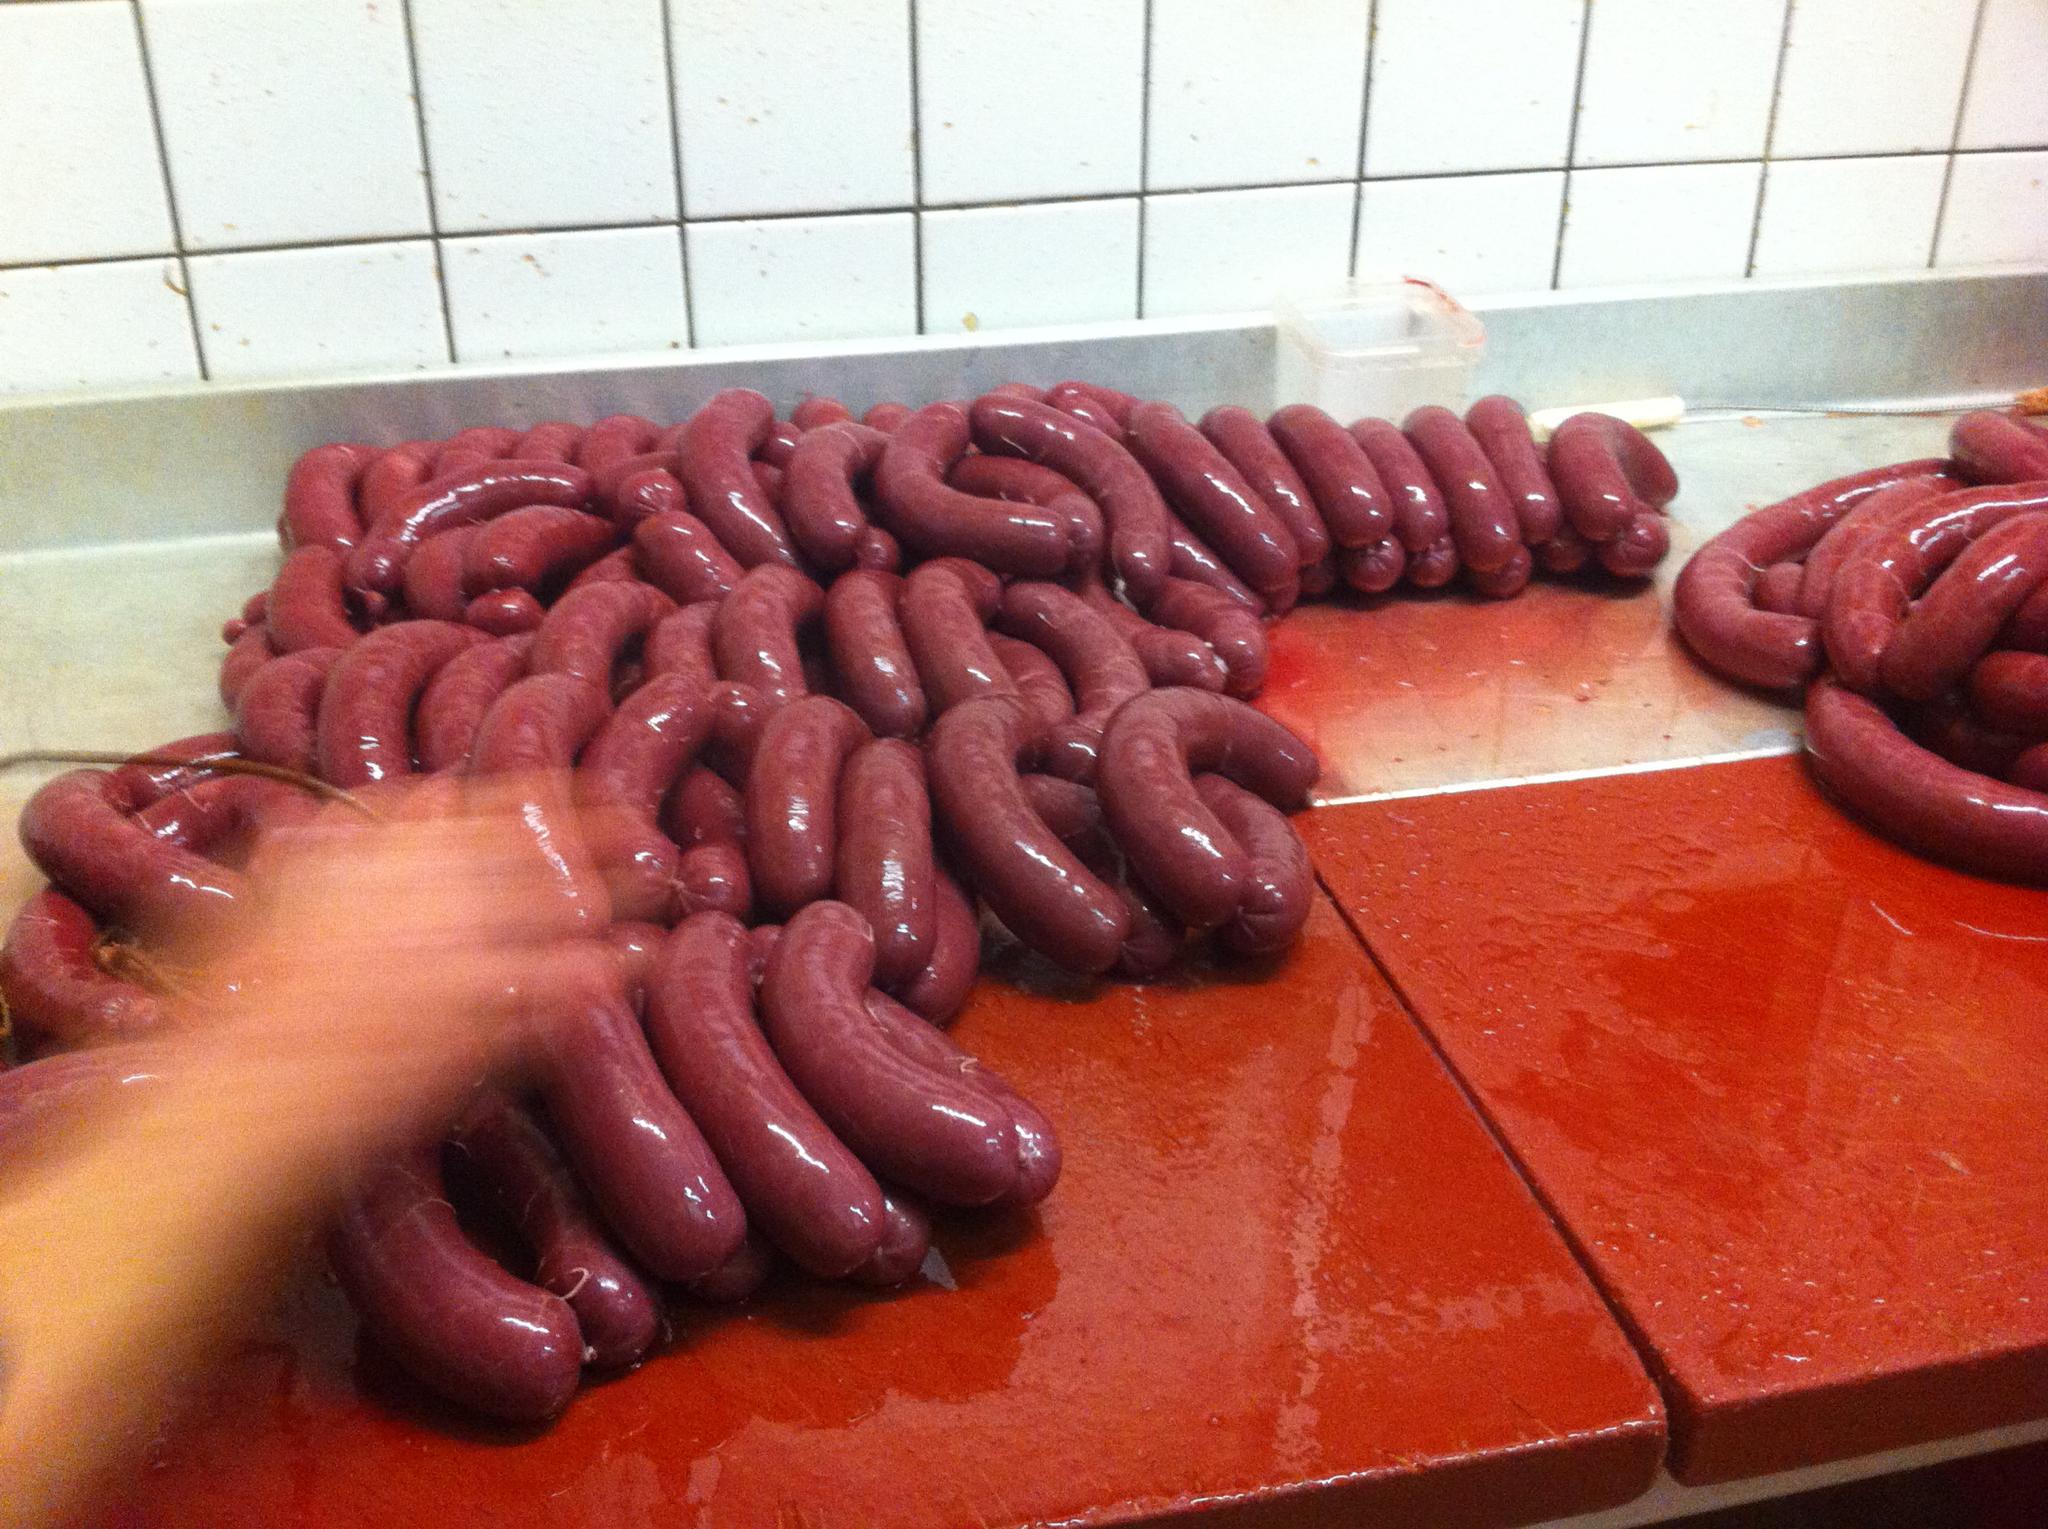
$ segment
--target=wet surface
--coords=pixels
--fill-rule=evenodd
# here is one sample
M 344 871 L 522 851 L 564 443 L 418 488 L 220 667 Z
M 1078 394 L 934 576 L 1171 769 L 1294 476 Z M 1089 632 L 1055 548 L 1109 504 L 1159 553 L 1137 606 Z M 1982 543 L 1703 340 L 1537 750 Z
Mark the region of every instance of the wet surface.
M 427 1402 L 358 1343 L 339 1294 L 309 1273 L 268 1339 L 237 1356 L 221 1389 L 146 1471 L 116 1524 L 937 1525 L 1109 1520 L 1236 1504 L 1254 1522 L 1287 1521 L 1286 1496 L 1313 1487 L 1315 1513 L 1342 1507 L 1390 1524 L 1514 1523 L 1622 1502 L 1646 1488 L 1664 1443 L 1656 1393 L 1598 1295 L 1328 903 L 1288 959 L 1257 971 L 1202 971 L 1153 987 L 1081 987 L 1021 965 L 985 978 L 956 1034 L 1032 1094 L 1060 1125 L 1068 1166 L 1057 1192 L 1034 1216 L 952 1219 L 921 1279 L 881 1296 L 788 1279 L 737 1311 L 681 1305 L 675 1342 L 636 1373 L 585 1391 L 550 1431 L 483 1432 Z
M 1761 761 L 1326 809 L 1304 824 L 1320 872 L 1669 1378 L 1675 1474 L 1687 1481 L 1725 1480 L 1949 1436 L 2041 1415 L 2048 1396 L 2048 898 L 1930 866 L 1864 831 L 1821 797 L 1796 759 Z

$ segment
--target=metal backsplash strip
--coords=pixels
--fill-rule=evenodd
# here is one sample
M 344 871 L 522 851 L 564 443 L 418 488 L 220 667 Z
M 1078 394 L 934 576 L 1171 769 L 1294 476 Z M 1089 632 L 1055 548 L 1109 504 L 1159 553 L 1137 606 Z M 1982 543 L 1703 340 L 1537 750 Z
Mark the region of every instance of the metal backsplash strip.
M 445 434 L 470 423 L 590 419 L 622 409 L 671 420 L 727 385 L 756 386 L 786 408 L 807 393 L 834 394 L 857 408 L 887 397 L 912 402 L 971 396 L 1000 381 L 1096 377 L 1197 412 L 1220 402 L 1271 403 L 1274 331 L 1263 314 L 1219 318 L 861 342 L 743 347 L 629 361 L 549 362 L 335 381 L 294 381 L 0 403 L 0 553 L 259 530 L 274 518 L 284 471 L 302 449 L 335 438 L 384 442 Z M 1558 293 L 1475 306 L 1489 331 L 1479 390 L 1511 392 L 1532 407 L 1660 394 L 1761 407 L 1841 400 L 1925 399 L 2003 393 L 2048 380 L 2048 271 L 1839 283 L 1741 284 L 1650 294 Z

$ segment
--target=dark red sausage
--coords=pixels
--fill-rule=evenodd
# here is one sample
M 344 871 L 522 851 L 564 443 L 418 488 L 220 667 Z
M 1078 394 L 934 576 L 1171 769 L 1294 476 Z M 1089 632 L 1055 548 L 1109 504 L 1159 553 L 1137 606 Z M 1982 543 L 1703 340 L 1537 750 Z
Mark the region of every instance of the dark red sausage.
M 479 527 L 460 527 L 426 539 L 405 562 L 401 578 L 405 612 L 412 618 L 451 621 L 462 621 L 469 601 L 462 584 L 468 543 Z
M 272 644 L 282 654 L 312 647 L 347 647 L 360 635 L 350 618 L 343 588 L 343 557 L 331 547 L 317 544 L 302 547 L 287 557 L 273 584 L 265 611 Z
M 613 1247 L 557 1149 L 529 1112 L 493 1089 L 468 1107 L 452 1139 L 535 1258 L 534 1283 L 565 1300 L 576 1317 L 585 1363 L 607 1370 L 636 1364 L 658 1336 L 662 1315 L 660 1296 Z
M 636 1010 L 644 1009 L 645 987 L 660 946 L 666 941 L 668 930 L 663 926 L 646 922 L 615 920 L 604 932 L 603 941 L 613 960 L 613 967 Z
M 852 1283 L 871 1288 L 888 1288 L 901 1284 L 919 1271 L 930 1249 L 931 1223 L 929 1216 L 900 1189 L 884 1191 L 883 1206 L 884 1236 L 873 1255 L 847 1276 Z
M 435 1148 L 416 1150 L 372 1173 L 345 1210 L 328 1246 L 336 1275 L 374 1337 L 419 1382 L 460 1405 L 509 1422 L 540 1422 L 565 1408 L 580 1380 L 583 1344 L 575 1316 L 562 1299 L 510 1274 L 468 1242 L 445 1195 Z
M 327 676 L 342 653 L 340 648 L 316 647 L 279 657 L 258 670 L 240 690 L 235 707 L 235 740 L 247 758 L 311 774 L 318 770 L 317 720 Z
M 680 606 L 723 597 L 737 587 L 743 571 L 702 522 L 686 512 L 677 510 L 644 518 L 633 531 L 633 542 L 642 576 Z
M 1104 523 L 1108 563 L 1131 595 L 1141 602 L 1150 597 L 1170 571 L 1171 547 L 1165 503 L 1144 468 L 1117 442 L 1057 409 L 1024 399 L 990 396 L 976 401 L 970 417 L 975 443 L 990 454 L 1022 456 L 1056 470 L 1076 483 L 1099 510 Z M 1043 575 L 1057 569 L 1019 569 L 1015 572 Z
M 522 459 L 570 462 L 574 460 L 585 435 L 584 427 L 564 421 L 545 421 L 532 427 L 522 436 L 508 455 Z
M 407 441 L 382 452 L 365 465 L 357 484 L 357 499 L 362 525 L 366 530 L 374 527 L 400 499 L 414 490 L 429 476 L 431 464 L 438 447 L 436 441 Z
M 537 591 L 554 587 L 613 547 L 615 528 L 603 518 L 562 506 L 536 505 L 514 510 L 478 527 L 464 542 L 463 586 L 471 597 L 502 589 Z
M 1186 932 L 1129 876 L 1123 855 L 1111 836 L 1094 792 L 1083 785 L 1046 774 L 1032 774 L 1021 777 L 1028 799 L 1045 822 L 1092 871 L 1115 889 L 1128 913 L 1129 929 L 1113 973 L 1126 980 L 1147 981 L 1163 973 L 1178 956 Z
M 1131 609 L 1100 583 L 1083 583 L 1081 597 L 1115 625 L 1139 657 L 1153 685 L 1184 685 L 1221 692 L 1226 684 L 1227 674 L 1222 658 L 1204 642 L 1187 632 L 1155 625 Z
M 1493 470 L 1493 478 L 1513 508 L 1523 543 L 1533 548 L 1552 540 L 1563 523 L 1563 509 L 1541 452 L 1536 444 L 1520 404 L 1504 395 L 1490 395 L 1470 406 L 1464 422 Z
M 816 583 L 791 569 L 771 565 L 752 569 L 719 607 L 711 635 L 720 678 L 751 687 L 772 704 L 783 704 L 808 694 L 798 635 L 822 615 L 824 594 Z
M 801 431 L 809 432 L 835 423 L 853 420 L 851 412 L 839 399 L 817 395 L 806 395 L 791 411 L 790 422 Z
M 1383 419 L 1362 419 L 1349 428 L 1387 492 L 1395 537 L 1407 553 L 1421 553 L 1449 534 L 1449 515 L 1434 478 L 1408 438 L 1395 425 Z
M 423 771 L 436 772 L 460 767 L 468 757 L 485 713 L 502 692 L 526 673 L 528 656 L 533 640 L 530 635 L 516 635 L 476 644 L 452 658 L 435 673 L 420 698 L 415 723 L 417 757 Z
M 949 486 L 945 478 L 968 448 L 970 420 L 955 404 L 934 404 L 907 418 L 889 437 L 874 470 L 874 488 L 886 527 L 912 550 L 928 556 L 960 556 L 1000 573 L 1043 578 L 1081 567 L 1101 550 L 1087 545 L 1094 509 L 1078 491 L 1058 506 L 1041 508 L 977 496 Z
M 334 785 L 351 788 L 413 772 L 412 716 L 415 702 L 436 671 L 464 650 L 486 639 L 483 634 L 466 627 L 431 621 L 406 621 L 377 629 L 347 649 L 329 670 L 320 705 L 317 742 L 321 776 Z
M 839 1138 L 872 1170 L 940 1203 L 971 1206 L 990 1203 L 1015 1190 L 1020 1167 L 1013 1122 L 994 1096 L 954 1073 L 930 1067 L 897 1047 L 871 1016 L 867 1005 L 873 961 L 872 938 L 861 916 L 842 904 L 824 900 L 805 907 L 789 921 L 769 961 L 759 996 L 763 1026 L 785 1071 Z
M 675 610 L 674 602 L 651 585 L 618 580 L 567 591 L 549 611 L 535 635 L 528 663 L 534 675 L 557 673 L 576 676 L 609 693 L 621 662 L 643 647 L 647 635 L 656 624 Z
M 279 524 L 280 539 L 287 551 L 320 545 L 339 554 L 348 551 L 362 535 L 363 521 L 356 504 L 356 489 L 365 469 L 379 455 L 374 448 L 357 444 L 338 443 L 316 446 L 298 458 L 288 474 Z
M 1978 660 L 1967 679 L 1970 707 L 1988 724 L 2021 737 L 2048 737 L 2048 654 L 2035 652 L 1995 651 Z
M 896 1050 L 944 1079 L 960 1078 L 991 1100 L 1010 1117 L 1018 1172 L 1013 1188 L 995 1203 L 1008 1206 L 1033 1205 L 1046 1197 L 1057 1182 L 1063 1164 L 1059 1140 L 1045 1116 L 993 1070 L 983 1066 L 950 1039 L 885 994 L 871 990 L 865 1002 L 869 1016 Z
M 1038 401 L 1066 413 L 1096 429 L 1117 443 L 1127 445 L 1126 433 L 1120 420 L 1106 409 L 1086 385 L 1066 381 L 1046 390 Z M 1004 389 L 994 395 L 1028 400 L 1028 394 Z
M 1289 947 L 1307 920 L 1314 894 L 1314 877 L 1305 845 L 1286 817 L 1266 801 L 1220 775 L 1204 774 L 1195 778 L 1195 789 L 1202 802 L 1245 851 L 1247 862 L 1246 884 L 1234 914 L 1217 932 L 1226 948 L 1245 954 L 1270 954 Z
M 1172 576 L 1206 585 L 1228 596 L 1254 615 L 1265 613 L 1265 603 L 1226 563 L 1181 520 L 1169 512 L 1168 525 L 1171 548 L 1170 565 Z
M 1904 617 L 1881 659 L 1883 685 L 1908 700 L 1932 701 L 1962 681 L 2021 603 L 2048 578 L 2048 514 L 2021 514 L 1993 526 L 1964 549 Z
M 2032 883 L 2048 880 L 2048 796 L 1956 767 L 1906 738 L 1875 703 L 1825 675 L 1809 688 L 1806 698 L 1807 759 L 1818 781 L 1841 801 L 1913 851 L 1990 877 Z
M 1211 410 L 1199 423 L 1200 432 L 1212 442 L 1269 509 L 1285 524 L 1298 546 L 1301 566 L 1305 571 L 1329 559 L 1332 549 L 1330 538 L 1308 488 L 1264 422 L 1248 410 L 1232 405 Z M 1304 576 L 1303 594 L 1319 593 Z
M 927 717 L 926 698 L 897 614 L 902 581 L 893 574 L 854 568 L 836 577 L 825 592 L 823 608 L 824 638 L 841 695 L 878 737 L 914 738 L 922 733 Z
M 521 438 L 521 432 L 500 426 L 476 426 L 463 429 L 442 443 L 435 454 L 432 471 L 443 471 L 443 465 L 456 459 L 494 460 L 508 456 Z
M 628 545 L 608 553 L 587 566 L 571 580 L 568 591 L 572 592 L 596 583 L 635 581 L 639 578 L 635 549 Z
M 1139 401 L 1134 395 L 1097 383 L 1070 379 L 1054 383 L 1043 396 L 1049 399 L 1054 392 L 1088 398 L 1114 422 L 1126 426 Z M 1028 391 L 1020 392 L 1014 383 L 992 391 L 1013 396 L 1029 397 Z
M 1222 925 L 1241 911 L 1249 872 L 1246 854 L 1195 792 L 1192 773 L 1221 773 L 1283 808 L 1299 806 L 1319 773 L 1314 753 L 1287 728 L 1242 703 L 1191 689 L 1164 689 L 1134 698 L 1117 711 L 1105 734 L 1096 787 L 1113 834 L 1137 874 L 1175 916 L 1196 930 Z
M 980 927 L 974 903 L 951 877 L 939 870 L 934 876 L 934 933 L 928 965 L 897 990 L 900 1001 L 926 1021 L 937 1026 L 949 1023 L 964 1004 L 979 971 Z
M 674 449 L 658 449 L 616 459 L 592 474 L 592 502 L 597 512 L 620 529 L 631 530 L 647 514 L 687 508 L 687 495 L 680 478 L 680 456 Z
M 15 916 L 0 952 L 0 995 L 18 1038 L 76 1048 L 144 1037 L 162 1030 L 167 1022 L 165 1004 L 156 994 L 107 970 L 99 958 L 103 938 L 95 919 L 82 906 L 55 888 L 46 888 L 31 897 Z
M 1462 567 L 1469 573 L 1486 573 L 1506 567 L 1523 541 L 1516 508 L 1495 477 L 1493 466 L 1466 424 L 1452 410 L 1428 405 L 1411 413 L 1401 427 L 1441 491 L 1447 507 L 1449 525 Z
M 1357 440 L 1325 412 L 1309 404 L 1294 404 L 1278 409 L 1268 422 L 1269 431 L 1308 488 L 1315 508 L 1336 547 L 1368 547 L 1386 538 L 1393 526 L 1389 495 Z
M 615 918 L 667 923 L 675 919 L 682 850 L 659 827 L 658 816 L 662 802 L 709 737 L 713 720 L 709 696 L 682 674 L 652 675 L 622 701 L 592 737 L 579 762 L 577 782 L 587 837 L 607 884 Z
M 270 641 L 267 626 L 255 625 L 249 627 L 234 639 L 219 671 L 219 694 L 224 706 L 231 711 L 242 687 L 254 673 L 277 655 Z
M 1674 625 L 1694 653 L 1708 667 L 1729 678 L 1769 689 L 1792 689 L 1804 684 L 1820 669 L 1823 653 L 1817 621 L 1758 610 L 1753 601 L 1754 582 L 1762 568 L 1803 554 L 1859 503 L 1895 484 L 1925 476 L 1941 467 L 1937 458 L 1872 469 L 1818 485 L 1747 516 L 1703 545 L 1680 573 L 1673 591 Z
M 880 432 L 848 421 L 809 430 L 792 453 L 785 472 L 784 507 L 790 534 L 806 560 L 827 575 L 856 565 L 862 534 L 867 530 L 867 515 L 855 493 L 855 485 L 871 475 L 889 438 Z
M 1982 410 L 1963 415 L 1952 427 L 1949 446 L 1958 473 L 1972 483 L 1993 484 L 2048 480 L 2048 433 L 2029 423 L 1998 411 Z
M 564 1147 L 611 1228 L 642 1267 L 663 1280 L 689 1280 L 714 1270 L 735 1252 L 745 1235 L 745 1216 L 738 1199 L 699 1130 L 665 1081 L 622 989 L 593 983 L 588 991 L 537 1025 L 543 1093 Z
M 1913 514 L 1918 505 L 1957 486 L 1957 478 L 1945 471 L 1933 471 L 1921 476 L 1908 477 L 1868 495 L 1838 517 L 1804 557 L 1796 613 L 1818 621 L 1825 613 L 1835 577 L 1842 563 L 1862 542 L 1897 518 Z
M 1753 600 L 1759 610 L 1780 614 L 1797 614 L 1799 589 L 1804 577 L 1804 565 L 1795 561 L 1782 561 L 1771 565 L 1759 574 L 1753 593 Z
M 114 771 L 113 788 L 134 801 L 133 811 L 175 789 L 179 789 L 209 773 L 209 765 L 238 756 L 236 740 L 231 732 L 201 734 L 161 745 L 127 761 Z
M 914 746 L 896 739 L 874 739 L 861 744 L 847 757 L 838 780 L 837 837 L 832 894 L 864 917 L 874 935 L 876 985 L 893 989 L 915 977 L 930 962 L 935 935 L 937 871 L 933 853 L 931 811 L 922 756 Z
M 945 558 L 919 565 L 906 579 L 898 613 L 903 637 L 931 711 L 936 714 L 976 695 L 1015 695 L 1016 688 L 988 642 L 985 626 L 1001 601 L 1001 584 L 985 569 L 964 559 Z
M 708 695 L 718 682 L 717 664 L 713 647 L 713 632 L 720 608 L 718 602 L 701 602 L 681 607 L 662 618 L 649 633 L 643 644 L 642 665 L 648 675 L 675 673 L 687 676 L 697 689 Z
M 546 611 L 535 596 L 524 589 L 494 591 L 474 598 L 465 605 L 462 618 L 465 624 L 493 637 L 503 637 L 536 632 L 545 619 Z
M 1337 555 L 1337 572 L 1345 584 L 1365 594 L 1383 593 L 1398 584 L 1407 570 L 1408 558 L 1400 542 L 1395 537 L 1388 537 L 1366 547 L 1340 549 Z
M 658 957 L 649 988 L 648 1035 L 670 1084 L 711 1145 L 754 1225 L 801 1267 L 820 1278 L 845 1277 L 874 1255 L 887 1229 L 882 1192 L 867 1169 L 841 1144 L 785 1073 L 756 1018 L 748 931 L 735 919 L 707 912 L 683 921 L 668 939 Z
M 881 402 L 870 407 L 862 417 L 862 423 L 885 434 L 893 433 L 914 412 L 906 405 L 895 402 Z
M 2048 509 L 2048 483 L 1983 486 L 1937 496 L 1859 544 L 1838 570 L 1822 629 L 1828 657 L 1838 677 L 1850 688 L 1870 694 L 1880 682 L 1883 658 L 1905 618 L 1909 604 L 1976 538 L 2001 522 L 2021 514 Z
M 935 815 L 966 865 L 973 884 L 1003 923 L 1021 940 L 1069 969 L 1098 974 L 1115 965 L 1128 930 L 1128 917 L 1115 891 L 1078 860 L 1035 812 L 1019 780 L 1019 759 L 1036 745 L 1034 722 L 1021 700 L 993 697 L 964 702 L 938 718 L 928 738 L 928 769 Z
M 823 696 L 796 700 L 770 716 L 754 756 L 746 787 L 748 860 L 756 895 L 771 918 L 787 915 L 806 903 L 831 894 L 839 833 L 837 823 L 838 781 L 848 758 L 870 736 L 857 715 L 841 703 Z
M 655 423 L 641 416 L 620 414 L 601 418 L 584 432 L 575 453 L 575 463 L 594 475 L 620 460 L 654 449 L 660 432 Z
M 1242 697 L 1254 695 L 1264 683 L 1268 656 L 1264 630 L 1256 617 L 1213 589 L 1186 580 L 1168 579 L 1147 609 L 1146 615 L 1157 623 L 1193 633 L 1210 647 L 1225 663 L 1227 693 Z
M 395 499 L 370 525 L 363 539 L 347 558 L 349 587 L 386 596 L 399 590 L 404 559 L 428 535 L 460 525 L 473 524 L 525 505 L 544 504 L 579 507 L 590 497 L 590 475 L 582 469 L 557 462 L 505 460 L 461 469 L 430 479 Z
M 1678 482 L 1665 456 L 1639 429 L 1615 417 L 1597 413 L 1582 413 L 1568 418 L 1553 432 L 1548 447 L 1547 465 L 1567 519 L 1583 539 L 1598 544 L 1619 538 L 1632 522 L 1657 513 L 1677 494 Z
M 797 558 L 783 521 L 756 477 L 750 461 L 775 427 L 773 403 L 756 391 L 734 388 L 718 393 L 687 420 L 681 439 L 681 477 L 688 491 L 690 508 L 743 567 L 750 569 L 770 562 L 795 567 Z
M 1073 695 L 1057 664 L 1043 650 L 1027 641 L 993 632 L 987 637 L 991 652 L 1014 689 L 1046 726 L 1055 727 L 1070 721 L 1075 711 Z
M 1454 540 L 1447 534 L 1420 551 L 1408 556 L 1402 574 L 1411 586 L 1424 589 L 1441 588 L 1457 576 L 1460 567 Z M 1567 571 L 1581 565 L 1585 559 L 1582 555 L 1577 564 L 1553 556 L 1545 560 L 1545 567 L 1555 566 L 1558 571 Z M 1538 550 L 1538 557 L 1562 548 L 1564 538 L 1560 536 Z

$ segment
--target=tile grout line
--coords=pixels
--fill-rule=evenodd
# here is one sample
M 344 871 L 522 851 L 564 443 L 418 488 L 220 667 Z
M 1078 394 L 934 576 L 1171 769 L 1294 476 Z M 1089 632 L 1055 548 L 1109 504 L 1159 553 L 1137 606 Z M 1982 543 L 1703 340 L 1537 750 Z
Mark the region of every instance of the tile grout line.
M 448 296 L 445 255 L 440 228 L 430 150 L 424 120 L 424 102 L 412 5 L 412 0 L 399 0 L 405 35 L 405 46 L 414 110 L 415 125 L 420 154 L 421 175 L 433 252 L 433 264 L 443 325 L 444 348 L 449 365 L 458 361 L 453 331 L 452 312 Z
M 674 37 L 673 0 L 661 0 L 664 63 L 668 113 L 670 122 L 670 143 L 676 202 L 675 226 L 677 232 L 680 267 L 682 277 L 686 348 L 696 348 L 695 284 L 691 278 L 689 221 L 687 217 Z
M 1564 162 L 1556 240 L 1549 286 L 1551 290 L 1559 290 L 1568 225 L 1580 119 L 1594 13 L 1593 0 L 1583 0 L 1581 31 Z
M 1369 114 L 1376 48 L 1378 0 L 1370 0 L 1367 15 L 1364 64 L 1358 121 L 1359 129 L 1348 274 L 1357 276 L 1362 229 L 1363 192 L 1366 176 L 1367 141 L 1369 128 Z
M 165 194 L 174 250 L 165 256 L 131 258 L 176 258 L 196 364 L 201 381 L 211 381 L 210 367 L 197 314 L 191 273 L 186 251 L 174 182 L 168 163 L 168 151 L 145 23 L 139 0 L 130 0 L 129 8 L 135 32 L 146 95 L 155 141 L 160 174 Z
M 1154 23 L 1154 0 L 1144 0 L 1141 36 L 1140 159 L 1137 201 L 1137 234 L 1134 317 L 1141 320 L 1145 317 L 1146 247 L 1149 215 L 1151 70 Z
M 922 157 L 921 66 L 920 60 L 918 0 L 907 0 L 907 48 L 912 164 L 914 317 L 916 334 L 926 334 L 926 303 L 924 257 L 924 207 Z
M 1964 121 L 1975 72 L 1989 0 L 1978 0 L 1963 75 L 1959 90 L 1955 120 L 1938 198 L 1935 219 L 1930 237 L 1926 268 L 1935 269 L 1946 218 Z
M 598 233 L 730 223 L 760 222 L 925 212 L 1027 209 L 1130 200 L 1143 204 L 1146 196 L 1189 196 L 1353 186 L 1354 177 L 1160 189 L 1143 194 L 1128 190 L 984 202 L 885 205 L 853 208 L 815 208 L 688 220 L 662 218 L 606 223 L 582 223 L 408 232 L 213 246 L 193 253 L 209 257 L 353 247 L 446 238 L 487 240 L 544 234 Z M 168 258 L 181 254 L 177 248 L 131 250 L 116 254 L 47 259 L 0 261 L 0 271 L 47 269 Z M 1565 167 L 1554 164 L 1364 177 L 1366 184 L 1477 179 L 1558 172 Z M 1772 163 L 1825 163 L 1880 159 L 1949 158 L 1949 149 L 1881 153 L 1774 156 Z M 1649 169 L 1760 164 L 1758 155 L 1606 164 L 1588 169 Z M 2048 143 L 1956 150 L 1957 158 L 2048 152 Z
M 1789 55 L 1790 37 L 1797 0 L 1786 0 L 1766 122 L 1766 128 L 1760 156 L 1759 181 L 1744 272 L 1745 279 L 1754 276 L 1756 255 L 1759 246 L 1763 214 L 1770 180 L 1770 168 L 1784 75 Z

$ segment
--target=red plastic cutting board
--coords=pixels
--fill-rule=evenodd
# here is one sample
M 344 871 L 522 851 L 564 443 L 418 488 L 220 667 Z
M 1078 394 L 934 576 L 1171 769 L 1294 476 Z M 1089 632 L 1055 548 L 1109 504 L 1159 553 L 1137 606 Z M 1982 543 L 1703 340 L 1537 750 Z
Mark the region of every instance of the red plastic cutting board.
M 1212 1507 L 1234 1522 L 1289 1522 L 1306 1506 L 1371 1512 L 1375 1524 L 1515 1523 L 1621 1502 L 1646 1488 L 1664 1444 L 1656 1391 L 1592 1285 L 1330 905 L 1320 901 L 1303 942 L 1269 971 L 1201 974 L 1153 988 L 1064 986 L 1041 969 L 1013 969 L 1035 992 L 985 977 L 960 1037 L 1049 1108 L 1067 1147 L 1066 1177 L 1038 1215 L 998 1223 L 969 1217 L 946 1229 L 928 1280 L 888 1297 L 791 1282 L 738 1313 L 686 1309 L 677 1343 L 638 1372 L 585 1393 L 552 1429 L 525 1437 L 477 1430 L 435 1409 L 355 1347 L 352 1322 L 332 1288 L 308 1281 L 272 1341 L 239 1357 L 220 1396 L 144 1477 L 122 1524 L 237 1525 L 911 1525 L 1108 1522 Z
M 1824 800 L 1791 758 L 1322 809 L 1303 821 L 1320 873 L 1566 1228 L 1666 1379 L 1676 1475 L 1691 1483 L 1723 1480 L 1930 1440 L 2048 1414 L 2048 895 L 1976 880 L 1915 859 L 1863 830 Z

